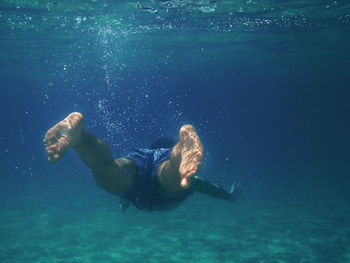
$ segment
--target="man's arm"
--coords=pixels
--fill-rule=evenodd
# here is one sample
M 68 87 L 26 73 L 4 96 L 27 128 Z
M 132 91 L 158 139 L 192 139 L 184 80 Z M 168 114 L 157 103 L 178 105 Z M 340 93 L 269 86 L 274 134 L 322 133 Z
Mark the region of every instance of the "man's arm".
M 212 196 L 213 197 L 228 200 L 235 201 L 237 200 L 239 196 L 241 191 L 240 184 L 235 182 L 232 185 L 230 190 L 228 191 L 224 190 L 223 188 L 200 177 L 196 176 L 195 176 L 193 184 L 194 184 L 194 190 L 201 193 Z

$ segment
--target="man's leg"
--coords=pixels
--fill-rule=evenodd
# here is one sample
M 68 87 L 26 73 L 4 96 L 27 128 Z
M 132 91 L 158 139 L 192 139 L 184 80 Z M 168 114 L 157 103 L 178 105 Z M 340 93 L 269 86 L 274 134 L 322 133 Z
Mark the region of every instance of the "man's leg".
M 133 183 L 137 175 L 137 169 L 132 161 L 124 158 L 114 160 L 107 146 L 100 139 L 86 131 L 83 127 L 83 122 L 84 122 L 82 114 L 74 112 L 47 131 L 44 140 L 45 148 L 48 154 L 48 162 L 56 162 L 70 149 L 75 149 L 84 163 L 90 168 L 98 185 L 111 193 L 116 194 L 127 190 Z
M 179 132 L 179 142 L 173 147 L 170 158 L 159 166 L 157 173 L 157 176 L 160 187 L 165 192 L 173 194 L 180 193 L 189 187 L 191 182 L 191 178 L 198 172 L 202 161 L 203 153 L 203 148 L 198 135 L 192 125 L 183 125 Z

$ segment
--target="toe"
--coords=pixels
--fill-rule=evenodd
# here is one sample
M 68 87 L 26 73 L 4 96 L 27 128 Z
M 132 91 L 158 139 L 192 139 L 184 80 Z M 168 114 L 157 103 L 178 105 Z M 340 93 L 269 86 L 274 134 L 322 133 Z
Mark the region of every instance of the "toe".
M 190 182 L 187 178 L 183 178 L 181 181 L 181 185 L 184 189 L 188 189 L 190 186 Z

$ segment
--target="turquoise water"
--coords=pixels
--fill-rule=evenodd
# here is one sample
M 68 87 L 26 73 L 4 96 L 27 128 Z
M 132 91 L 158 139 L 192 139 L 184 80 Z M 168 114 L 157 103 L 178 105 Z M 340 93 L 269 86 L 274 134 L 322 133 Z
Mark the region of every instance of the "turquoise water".
M 109 1 L 105 0 L 53 1 L 16 1 L 2 0 L 0 4 L 0 167 L 0 262 L 300 262 L 350 262 L 350 212 L 349 208 L 350 166 L 350 108 L 349 104 L 350 92 L 350 4 L 344 1 L 215 1 L 197 0 L 157 1 Z M 47 129 L 74 110 L 84 113 L 86 129 L 103 139 L 116 158 L 137 147 L 147 147 L 161 136 L 176 140 L 179 126 L 189 122 L 195 126 L 204 145 L 205 155 L 200 175 L 226 188 L 235 180 L 241 182 L 243 189 L 241 198 L 235 203 L 214 199 L 195 193 L 174 211 L 146 213 L 131 206 L 125 213 L 120 212 L 118 198 L 97 187 L 89 170 L 82 163 L 74 151 L 69 152 L 57 163 L 49 165 L 42 141 Z

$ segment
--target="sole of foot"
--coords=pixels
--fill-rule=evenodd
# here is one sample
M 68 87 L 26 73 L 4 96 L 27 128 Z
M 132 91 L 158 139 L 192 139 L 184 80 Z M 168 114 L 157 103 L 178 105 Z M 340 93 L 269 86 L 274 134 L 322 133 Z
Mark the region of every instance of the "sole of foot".
M 181 178 L 182 176 L 181 182 L 181 186 L 186 189 L 190 186 L 190 180 L 199 170 L 202 162 L 203 154 L 203 147 L 200 140 L 198 135 L 192 125 L 185 125 L 181 127 L 179 132 L 179 136 L 181 159 L 179 167 L 179 171 Z
M 48 162 L 55 162 L 59 160 L 67 151 L 75 146 L 79 141 L 81 131 L 83 127 L 83 114 L 76 112 L 74 112 L 69 115 L 63 120 L 58 123 L 48 130 L 43 141 L 46 150 L 48 155 Z

